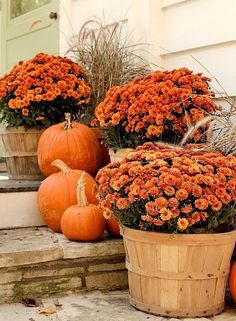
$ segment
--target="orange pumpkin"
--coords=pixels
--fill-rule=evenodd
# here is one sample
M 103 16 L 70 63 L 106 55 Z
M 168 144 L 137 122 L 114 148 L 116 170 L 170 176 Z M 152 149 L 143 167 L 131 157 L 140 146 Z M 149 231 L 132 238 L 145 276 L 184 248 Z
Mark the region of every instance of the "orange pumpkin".
M 85 187 L 85 182 L 84 175 L 82 175 L 79 180 L 77 187 L 77 198 L 78 204 L 70 207 L 65 211 L 62 217 L 61 222 L 61 228 L 63 233 L 67 238 L 71 240 L 82 241 L 93 241 L 97 240 L 101 238 L 104 232 L 105 226 L 105 220 L 103 216 L 102 212 L 97 206 L 93 204 L 89 204 L 86 196 Z
M 55 173 L 46 178 L 42 183 L 38 191 L 38 208 L 46 223 L 50 228 L 57 232 L 61 232 L 61 228 L 60 224 L 63 213 L 68 207 L 72 205 L 77 203 L 76 187 L 78 180 L 83 172 L 80 170 L 73 170 L 60 160 L 56 160 L 51 164 L 61 171 L 59 173 Z M 94 204 L 98 204 L 98 201 L 95 195 L 97 189 L 97 185 L 95 181 L 89 174 L 85 173 L 84 175 L 85 177 L 86 187 L 85 189 L 89 202 Z
M 116 237 L 121 237 L 120 232 L 119 224 L 118 223 L 117 219 L 113 216 L 112 216 L 106 220 L 106 231 L 107 231 L 109 235 Z
M 94 176 L 100 167 L 101 161 L 101 149 L 97 137 L 91 129 L 85 125 L 70 121 L 70 115 L 66 113 L 66 121 L 52 126 L 45 130 L 41 136 L 38 143 L 38 151 L 37 149 L 39 167 L 42 173 L 47 176 L 58 171 L 58 170 L 50 164 L 56 159 L 60 159 L 73 169 L 78 169 L 83 170 Z
M 99 128 L 91 128 L 95 134 L 97 138 L 100 145 L 102 156 L 101 168 L 105 166 L 109 163 L 110 163 L 110 158 L 108 148 L 106 146 L 101 134 L 101 132 Z
M 234 262 L 231 267 L 231 270 L 229 278 L 229 286 L 231 294 L 232 297 L 235 303 L 236 303 L 236 262 Z

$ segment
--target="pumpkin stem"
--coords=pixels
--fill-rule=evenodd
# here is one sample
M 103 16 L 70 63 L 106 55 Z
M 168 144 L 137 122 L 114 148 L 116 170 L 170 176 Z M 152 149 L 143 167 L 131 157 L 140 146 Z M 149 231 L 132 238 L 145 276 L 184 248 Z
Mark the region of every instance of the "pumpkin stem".
M 78 207 L 83 207 L 88 205 L 88 202 L 85 190 L 85 185 L 86 185 L 84 177 L 85 173 L 84 170 L 81 175 L 77 184 L 77 197 Z
M 72 129 L 71 115 L 72 114 L 68 113 L 63 114 L 65 115 L 65 120 L 64 129 L 67 130 Z
M 54 160 L 51 164 L 51 165 L 56 167 L 57 168 L 64 174 L 65 174 L 69 173 L 72 169 L 66 164 L 61 160 L 59 159 Z

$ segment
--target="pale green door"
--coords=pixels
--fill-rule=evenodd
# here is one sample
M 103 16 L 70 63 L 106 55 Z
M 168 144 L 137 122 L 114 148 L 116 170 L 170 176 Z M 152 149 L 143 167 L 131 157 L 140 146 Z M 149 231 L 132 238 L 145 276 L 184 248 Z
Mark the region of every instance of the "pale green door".
M 2 0 L 2 12 L 1 33 L 2 37 L 1 42 L 1 73 L 5 73 L 16 63 L 21 60 L 29 59 L 39 52 L 44 52 L 58 55 L 59 51 L 59 19 L 58 15 L 59 5 L 59 0 Z

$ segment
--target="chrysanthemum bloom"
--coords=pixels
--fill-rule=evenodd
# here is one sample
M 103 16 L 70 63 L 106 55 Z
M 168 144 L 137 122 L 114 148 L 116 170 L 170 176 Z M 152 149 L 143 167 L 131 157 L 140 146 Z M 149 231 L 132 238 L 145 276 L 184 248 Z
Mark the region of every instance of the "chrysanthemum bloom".
M 84 79 L 84 73 L 83 68 L 68 58 L 40 53 L 33 58 L 15 65 L 9 73 L 0 78 L 0 98 L 1 106 L 0 111 L 1 115 L 1 119 L 7 123 L 9 127 L 24 126 L 25 128 L 36 127 L 45 127 L 59 122 L 64 120 L 64 113 L 69 112 L 74 116 L 84 113 L 88 107 L 90 92 L 90 88 L 86 83 Z
M 170 71 L 157 71 L 145 77 L 140 77 L 135 80 L 121 86 L 114 87 L 109 90 L 104 100 L 96 107 L 95 114 L 98 123 L 104 133 L 108 146 L 112 148 L 117 147 L 117 148 L 128 147 L 133 148 L 150 140 L 155 141 L 161 140 L 169 143 L 179 142 L 188 130 L 190 126 L 201 120 L 207 115 L 214 113 L 218 108 L 213 100 L 214 94 L 210 87 L 210 79 L 199 74 L 195 74 L 186 68 L 182 68 Z M 210 124 L 205 124 L 203 127 L 196 129 L 192 140 L 205 141 L 206 138 L 205 131 Z M 198 165 L 192 164 L 190 168 L 191 173 L 199 172 Z
M 100 170 L 97 177 L 99 183 L 98 196 L 102 210 L 108 215 L 107 208 L 114 213 L 125 226 L 152 231 L 171 233 L 194 233 L 199 229 L 207 231 L 215 231 L 221 224 L 221 229 L 230 224 L 235 212 L 236 193 L 235 189 L 236 183 L 236 156 L 225 156 L 218 152 L 196 152 L 191 149 L 171 149 L 166 146 L 159 146 L 149 143 L 139 147 L 120 163 L 113 163 Z

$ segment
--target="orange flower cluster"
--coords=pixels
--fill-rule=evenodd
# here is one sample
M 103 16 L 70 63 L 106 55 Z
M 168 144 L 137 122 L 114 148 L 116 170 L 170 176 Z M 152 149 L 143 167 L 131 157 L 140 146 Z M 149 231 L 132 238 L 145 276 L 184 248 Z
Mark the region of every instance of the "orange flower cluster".
M 146 143 L 129 154 L 127 158 L 119 162 L 110 164 L 99 171 L 96 178 L 99 184 L 98 195 L 101 208 L 107 217 L 113 212 L 124 225 L 134 228 L 164 232 L 175 232 L 192 233 L 198 228 L 214 230 L 220 225 L 227 223 L 235 212 L 236 192 L 236 157 L 231 155 L 225 156 L 218 152 L 195 152 L 190 149 L 172 149 L 166 146 L 156 146 L 151 143 Z
M 167 71 L 157 71 L 147 76 L 135 80 L 124 85 L 111 88 L 107 93 L 105 100 L 98 105 L 95 110 L 95 116 L 100 127 L 105 130 L 111 128 L 116 132 L 111 134 L 115 137 L 115 142 L 108 140 L 112 148 L 118 141 L 120 145 L 115 147 L 134 147 L 150 140 L 161 140 L 167 142 L 179 142 L 190 126 L 202 119 L 208 114 L 212 114 L 217 108 L 212 99 L 214 95 L 209 86 L 210 79 L 199 73 L 195 74 L 186 68 L 177 69 L 177 70 Z M 194 141 L 204 141 L 203 128 L 199 128 L 195 133 Z M 124 138 L 132 133 L 135 138 L 129 143 L 129 139 Z
M 31 127 L 44 120 L 50 124 L 64 120 L 64 112 L 68 112 L 77 113 L 81 107 L 89 102 L 90 88 L 85 82 L 83 78 L 83 70 L 79 65 L 67 58 L 63 57 L 40 53 L 35 56 L 34 58 L 24 62 L 20 62 L 7 74 L 0 79 L 0 97 L 1 105 L 0 109 L 5 116 L 5 120 L 9 123 L 13 120 L 12 126 L 17 125 L 26 125 L 26 127 Z

